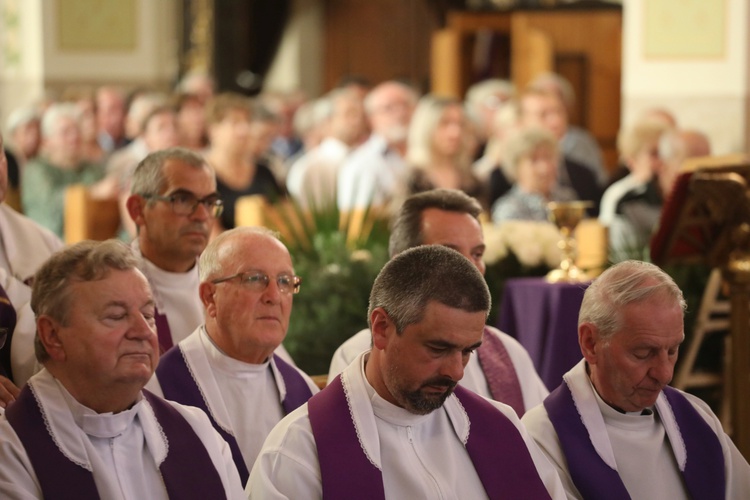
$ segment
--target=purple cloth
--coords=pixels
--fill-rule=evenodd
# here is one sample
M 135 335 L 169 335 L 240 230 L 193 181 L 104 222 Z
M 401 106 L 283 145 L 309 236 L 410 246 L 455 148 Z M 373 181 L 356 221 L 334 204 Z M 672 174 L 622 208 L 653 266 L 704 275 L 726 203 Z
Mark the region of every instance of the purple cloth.
M 547 283 L 544 278 L 517 278 L 506 281 L 497 327 L 502 331 L 515 338 L 526 348 L 540 377 L 548 388 L 554 388 L 560 385 L 563 375 L 577 363 L 582 357 L 578 341 L 577 325 L 578 315 L 584 292 L 589 283 Z
M 490 403 L 480 396 L 460 386 L 456 386 L 454 392 L 466 411 L 471 425 L 466 447 L 468 453 L 489 498 L 493 499 L 500 498 L 551 499 L 539 475 L 526 444 L 514 424 Z
M 163 430 L 169 445 L 169 452 L 166 458 L 159 468 L 167 490 L 169 498 L 192 500 L 215 499 L 228 498 L 222 481 L 206 449 L 185 418 L 181 416 L 177 410 L 164 400 L 145 390 L 143 394 L 153 408 L 155 415 Z
M 527 447 L 515 425 L 487 400 L 457 385 L 455 394 L 466 412 L 471 425 L 466 447 L 469 456 L 489 498 L 550 499 L 549 495 L 537 471 Z M 381 471 L 370 462 L 361 448 L 342 383 L 340 374 L 332 383 L 308 402 L 308 413 L 318 453 L 322 482 L 322 498 L 329 500 L 335 500 L 347 498 L 378 499 L 385 498 Z
M 605 498 L 615 500 L 629 500 L 630 496 L 617 471 L 609 467 L 599 456 L 591 442 L 588 431 L 582 422 L 569 388 L 564 382 L 543 401 L 545 408 L 556 432 L 567 461 L 571 478 L 576 487 L 584 498 Z M 715 433 L 684 396 L 670 387 L 665 387 L 664 392 L 674 413 L 676 421 L 686 448 L 687 458 L 685 470 L 682 475 L 691 497 L 700 500 L 719 500 L 725 497 L 725 480 L 723 451 Z
M 199 387 L 192 375 L 187 365 L 182 348 L 178 345 L 176 349 L 172 349 L 162 357 L 156 370 L 156 375 L 165 398 L 185 405 L 194 406 L 201 409 L 208 417 L 212 425 L 228 444 L 243 485 L 247 482 L 249 475 L 240 447 L 235 438 L 230 432 L 219 425 L 210 411 L 202 395 Z M 274 354 L 274 361 L 282 376 L 287 393 L 282 405 L 286 415 L 303 404 L 311 397 L 312 393 L 304 378 L 292 367 Z
M 665 387 L 664 392 L 675 415 L 687 452 L 687 460 L 683 476 L 693 499 L 724 499 L 726 486 L 723 450 L 715 433 L 685 397 L 678 391 L 670 387 Z
M 22 443 L 37 476 L 43 497 L 52 500 L 98 499 L 99 495 L 91 472 L 71 461 L 61 452 L 50 435 L 41 411 L 33 394 L 28 385 L 22 388 L 17 400 L 6 408 L 5 416 Z
M 381 471 L 369 461 L 362 449 L 353 423 L 341 379 L 340 374 L 326 387 L 308 401 L 308 413 L 318 453 L 322 484 L 322 499 L 333 500 L 355 498 L 362 500 L 379 500 L 385 498 Z
M 284 399 L 281 403 L 286 414 L 290 413 L 308 401 L 312 396 L 312 392 L 306 381 L 295 368 L 290 365 L 279 356 L 274 353 L 273 358 L 277 368 L 282 377 L 286 390 L 286 394 Z
M 23 388 L 19 397 L 6 411 L 6 417 L 21 441 L 37 476 L 45 499 L 100 499 L 92 473 L 66 458 L 57 446 L 46 425 L 40 408 L 28 384 Z M 220 477 L 208 453 L 188 422 L 168 403 L 146 391 L 142 391 L 151 406 L 168 442 L 169 453 L 159 468 L 169 497 L 189 500 L 211 498 L 226 498 L 226 493 Z
M 179 345 L 176 349 L 172 349 L 162 356 L 157 366 L 156 373 L 159 383 L 165 398 L 182 404 L 199 408 L 207 415 L 213 427 L 229 445 L 232 456 L 243 484 L 247 481 L 249 474 L 240 449 L 234 436 L 216 422 L 205 401 L 196 382 L 193 378 L 184 358 L 185 357 Z
M 498 337 L 485 328 L 482 345 L 477 350 L 478 360 L 486 379 L 493 399 L 511 406 L 520 418 L 525 413 L 525 409 L 521 387 L 515 368 L 504 344 Z
M 17 320 L 17 314 L 7 294 L 2 286 L 0 286 L 0 374 L 13 381 L 11 361 L 11 343 Z
M 159 340 L 160 353 L 165 353 L 173 347 L 173 342 L 171 332 L 166 315 L 162 314 L 155 308 L 155 317 L 154 317 L 157 330 L 158 342 Z

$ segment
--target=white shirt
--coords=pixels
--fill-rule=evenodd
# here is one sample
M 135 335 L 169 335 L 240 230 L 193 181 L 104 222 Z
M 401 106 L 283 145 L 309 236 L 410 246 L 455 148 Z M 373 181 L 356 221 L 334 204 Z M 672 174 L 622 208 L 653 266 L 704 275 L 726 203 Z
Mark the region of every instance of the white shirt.
M 100 497 L 108 500 L 141 499 L 157 500 L 169 498 L 158 467 L 167 457 L 169 446 L 148 402 L 141 398 L 131 409 L 115 414 L 98 414 L 77 402 L 49 372 L 42 370 L 28 382 L 41 404 L 49 430 L 63 453 L 74 462 L 91 471 Z M 22 444 L 6 419 L 0 418 L 0 498 L 27 499 L 41 498 L 41 491 L 36 474 Z M 215 431 L 204 414 L 197 409 L 170 403 L 188 422 L 204 445 L 219 475 L 228 497 L 232 499 L 244 498 L 236 469 L 228 446 Z
M 4 264 L 0 271 L 0 284 L 6 292 L 16 312 L 17 320 L 11 344 L 11 367 L 15 384 L 21 387 L 39 368 L 34 353 L 33 343 L 36 332 L 35 318 L 30 306 L 31 288 L 26 283 L 49 257 L 55 252 L 63 248 L 63 242 L 50 231 L 28 218 L 18 213 L 4 203 L 0 207 L 0 251 Z
M 287 189 L 291 195 L 307 204 L 324 201 L 330 201 L 324 198 L 330 196 L 335 189 L 338 172 L 350 151 L 350 147 L 343 142 L 333 137 L 327 137 L 319 145 L 308 152 L 295 161 L 290 168 L 287 178 Z
M 385 206 L 405 183 L 407 166 L 404 160 L 396 151 L 389 149 L 385 138 L 373 133 L 368 140 L 352 152 L 344 163 L 339 172 L 337 195 L 339 210 L 349 210 L 363 208 L 370 206 Z
M 645 184 L 637 180 L 632 173 L 614 183 L 605 190 L 600 203 L 599 220 L 603 225 L 609 227 L 617 216 L 616 211 L 617 206 L 621 199 L 630 191 L 643 186 Z
M 514 366 L 521 388 L 525 408 L 529 409 L 541 403 L 547 396 L 549 392 L 534 368 L 533 363 L 527 351 L 518 341 L 506 334 L 488 325 L 488 331 L 497 336 L 502 341 Z M 371 348 L 371 334 L 369 328 L 361 331 L 346 341 L 336 350 L 332 358 L 328 378 L 328 384 L 340 373 L 361 353 Z M 464 375 L 459 384 L 464 387 L 484 397 L 492 399 L 489 386 L 475 352 L 470 358 L 465 368 Z
M 206 404 L 215 420 L 221 427 L 236 439 L 248 471 L 252 469 L 256 458 L 267 436 L 275 425 L 285 416 L 280 402 L 287 396 L 283 380 L 275 365 L 270 360 L 262 364 L 250 364 L 232 358 L 223 353 L 212 341 L 202 326 L 180 344 L 189 368 L 200 388 Z M 156 374 L 146 387 L 156 394 L 163 396 Z M 301 371 L 297 370 L 305 379 L 313 394 L 317 393 L 318 389 L 314 382 Z
M 363 373 L 367 354 L 363 353 L 342 374 L 348 401 L 362 448 L 371 462 L 382 471 L 386 498 L 402 499 L 413 498 L 476 499 L 487 496 L 464 445 L 470 430 L 470 421 L 455 395 L 449 397 L 442 408 L 427 415 L 415 415 L 382 399 L 371 386 Z M 248 481 L 246 492 L 250 498 L 264 499 L 299 498 L 321 498 L 321 478 L 316 446 L 310 425 L 307 403 L 289 415 L 276 426 L 266 441 Z M 553 498 L 565 498 L 563 488 L 555 471 L 534 444 L 511 408 L 500 403 L 492 402 L 516 426 L 529 449 L 531 456 L 543 482 Z
M 598 395 L 586 373 L 584 359 L 563 376 L 573 391 L 580 390 L 593 395 L 588 405 L 576 398 L 576 404 L 579 409 L 586 405 L 585 415 L 589 411 L 599 411 L 603 419 L 603 427 L 587 426 L 596 446 L 607 459 L 613 462 L 632 499 L 647 499 L 666 498 L 673 499 L 690 498 L 687 492 L 678 468 L 678 458 L 666 431 L 669 415 L 660 415 L 658 408 L 650 415 L 622 414 L 607 405 Z M 715 432 L 723 450 L 727 480 L 726 499 L 750 498 L 750 467 L 732 442 L 724 432 L 718 419 L 704 402 L 691 394 L 682 393 Z M 522 421 L 531 435 L 558 470 L 569 498 L 583 498 L 571 480 L 567 465 L 567 460 L 560 446 L 559 440 L 544 406 L 540 405 L 525 414 Z M 661 393 L 660 399 L 666 397 Z
M 175 345 L 188 336 L 205 321 L 204 307 L 200 299 L 199 292 L 200 279 L 197 261 L 195 265 L 188 271 L 183 273 L 168 272 L 156 266 L 146 258 L 141 256 L 136 238 L 131 246 L 140 258 L 140 269 L 146 277 L 152 290 L 156 306 L 160 314 L 166 315 L 173 343 Z

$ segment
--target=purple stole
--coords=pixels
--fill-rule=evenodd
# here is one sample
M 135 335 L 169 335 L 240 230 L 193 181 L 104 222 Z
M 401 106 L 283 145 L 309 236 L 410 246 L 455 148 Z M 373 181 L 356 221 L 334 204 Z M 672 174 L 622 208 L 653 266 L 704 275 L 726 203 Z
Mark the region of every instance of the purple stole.
M 485 327 L 482 345 L 477 350 L 478 360 L 487 381 L 493 399 L 511 406 L 519 417 L 524 415 L 525 409 L 521 387 L 515 368 L 504 344 L 500 339 Z
M 385 498 L 381 471 L 371 463 L 361 448 L 340 375 L 323 390 L 308 401 L 308 411 L 320 465 L 322 485 L 322 498 L 329 500 L 352 498 L 380 500 Z M 457 386 L 454 392 L 467 414 L 471 423 L 471 431 L 465 447 L 489 498 L 550 499 L 549 494 L 539 476 L 527 447 L 516 427 L 496 408 L 486 400 L 470 391 Z
M 165 353 L 173 347 L 173 342 L 171 332 L 166 315 L 159 312 L 158 309 L 155 309 L 155 321 L 160 351 L 161 354 Z
M 600 498 L 629 500 L 630 496 L 617 471 L 609 467 L 599 456 L 590 440 L 588 432 L 581 419 L 567 383 L 564 382 L 547 397 L 543 404 L 554 427 L 567 460 L 570 475 L 573 482 L 584 498 Z M 726 484 L 723 451 L 715 433 L 685 397 L 672 387 L 664 387 L 664 393 L 672 409 L 686 448 L 687 460 L 682 476 L 692 499 L 724 499 Z
M 92 473 L 67 458 L 57 446 L 47 428 L 40 408 L 30 388 L 25 385 L 16 401 L 7 408 L 5 415 L 21 441 L 32 464 L 45 499 L 100 499 Z M 169 453 L 159 468 L 169 497 L 183 499 L 226 498 L 226 493 L 219 474 L 203 444 L 183 416 L 167 402 L 144 390 L 143 395 L 151 406 L 167 440 Z
M 2 286 L 0 286 L 0 375 L 1 375 L 13 380 L 11 362 L 11 343 L 17 320 L 17 314 L 7 294 Z
M 229 445 L 233 459 L 238 471 L 243 485 L 248 481 L 249 473 L 238 444 L 234 436 L 218 424 L 209 409 L 202 395 L 199 387 L 192 375 L 186 363 L 182 348 L 178 345 L 176 349 L 172 349 L 161 358 L 156 370 L 157 377 L 165 398 L 185 405 L 194 406 L 203 410 L 216 430 Z M 296 369 L 274 354 L 274 361 L 283 379 L 287 390 L 285 398 L 281 403 L 286 415 L 306 402 L 313 395 L 304 378 L 298 373 Z

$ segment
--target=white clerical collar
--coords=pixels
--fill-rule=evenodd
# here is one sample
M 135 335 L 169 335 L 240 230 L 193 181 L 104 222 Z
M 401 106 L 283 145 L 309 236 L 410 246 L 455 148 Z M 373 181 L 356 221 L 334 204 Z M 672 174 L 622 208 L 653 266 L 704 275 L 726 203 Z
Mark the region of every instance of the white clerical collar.
M 57 379 L 54 379 L 57 384 L 66 403 L 70 410 L 76 425 L 88 435 L 101 438 L 110 438 L 115 437 L 123 433 L 132 423 L 138 412 L 142 399 L 141 393 L 139 393 L 135 404 L 130 408 L 121 412 L 115 413 L 110 412 L 102 413 L 98 413 L 77 401 Z
M 644 425 L 655 424 L 655 415 L 650 410 L 648 414 L 643 414 L 642 411 L 632 412 L 621 412 L 607 404 L 601 397 L 592 385 L 592 390 L 598 406 L 607 424 L 621 428 L 634 430 L 643 428 Z

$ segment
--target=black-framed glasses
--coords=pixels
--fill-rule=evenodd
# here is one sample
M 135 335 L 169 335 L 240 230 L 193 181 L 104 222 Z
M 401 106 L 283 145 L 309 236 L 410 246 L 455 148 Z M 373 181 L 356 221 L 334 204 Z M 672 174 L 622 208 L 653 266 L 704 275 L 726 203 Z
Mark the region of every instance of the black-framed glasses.
M 266 290 L 270 282 L 270 278 L 267 274 L 256 271 L 238 273 L 230 276 L 212 280 L 211 283 L 217 284 L 229 281 L 238 278 L 241 285 L 256 292 L 262 292 Z M 285 294 L 295 294 L 299 292 L 302 280 L 299 276 L 283 274 L 276 277 L 275 280 L 280 291 Z
M 216 195 L 210 195 L 200 199 L 190 192 L 179 191 L 167 196 L 153 195 L 141 195 L 146 199 L 151 199 L 170 203 L 173 212 L 177 215 L 191 216 L 197 208 L 199 204 L 203 205 L 211 216 L 215 218 L 219 217 L 223 211 L 224 207 L 222 200 Z

